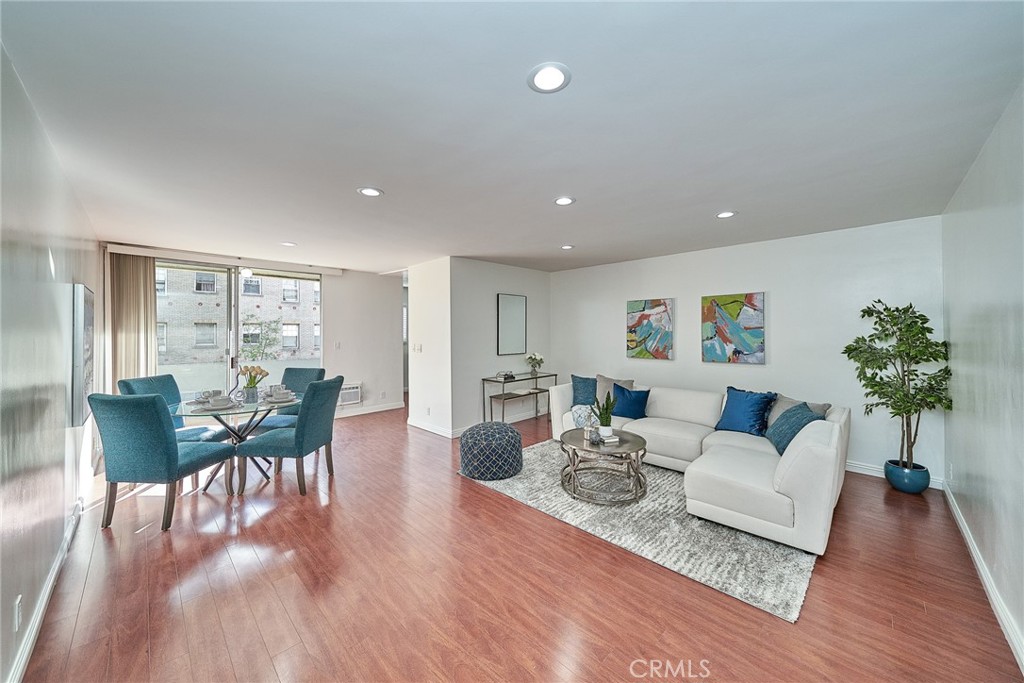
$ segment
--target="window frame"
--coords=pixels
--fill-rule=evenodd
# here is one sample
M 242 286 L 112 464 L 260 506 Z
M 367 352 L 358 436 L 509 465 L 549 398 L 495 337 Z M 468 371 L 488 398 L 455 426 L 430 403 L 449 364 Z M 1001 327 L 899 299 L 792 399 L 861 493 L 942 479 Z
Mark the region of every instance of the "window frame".
M 243 296 L 262 296 L 262 277 L 259 276 L 241 277 L 242 282 L 240 292 Z M 247 284 L 255 282 L 257 286 L 257 291 L 253 292 L 246 291 Z
M 193 322 L 194 330 L 194 348 L 216 348 L 218 345 L 217 341 L 218 337 L 218 322 L 197 321 Z M 213 332 L 213 341 L 210 343 L 201 343 L 199 340 L 199 334 L 200 326 L 212 326 Z
M 168 323 L 159 321 L 156 324 L 156 341 L 157 353 L 167 353 L 167 345 Z M 161 329 L 163 333 L 161 336 Z
M 322 344 L 322 323 L 313 323 L 313 349 L 320 349 Z
M 283 350 L 296 350 L 300 348 L 300 343 L 301 327 L 300 323 L 297 322 L 293 323 L 282 323 L 281 334 L 281 346 Z M 286 344 L 286 340 L 292 336 L 290 335 L 286 335 L 285 330 L 290 327 L 295 327 L 295 336 L 294 334 L 295 343 L 293 347 Z
M 313 282 L 313 303 L 319 305 L 321 302 L 321 281 L 317 280 Z
M 293 279 L 281 278 L 282 288 L 281 297 L 282 303 L 298 303 L 300 299 L 299 290 L 299 279 Z M 294 291 L 294 299 L 287 298 L 286 292 L 290 291 Z M 287 287 L 285 283 L 289 282 L 294 283 L 294 287 Z
M 263 322 L 257 322 L 255 323 L 243 323 L 240 325 L 241 339 L 241 346 L 254 346 L 260 344 L 262 340 L 262 332 Z M 256 328 L 256 341 L 246 341 L 246 336 L 254 333 L 245 328 Z
M 217 294 L 217 280 L 216 273 L 205 271 L 195 271 L 194 276 L 194 287 L 193 289 L 194 293 L 207 294 Z M 200 289 L 200 275 L 212 277 L 212 289 Z
M 168 269 L 164 268 L 155 268 L 155 284 L 156 294 L 159 296 L 167 296 L 167 273 Z M 163 276 L 161 279 L 160 275 L 162 271 Z M 163 286 L 161 290 L 161 282 Z

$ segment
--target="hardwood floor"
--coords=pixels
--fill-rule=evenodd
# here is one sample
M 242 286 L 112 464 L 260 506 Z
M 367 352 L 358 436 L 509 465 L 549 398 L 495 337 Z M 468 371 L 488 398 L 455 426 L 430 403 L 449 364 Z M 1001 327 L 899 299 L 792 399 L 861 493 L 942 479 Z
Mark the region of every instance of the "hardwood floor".
M 795 626 L 609 544 L 457 475 L 457 443 L 407 426 L 403 410 L 338 420 L 334 439 L 336 477 L 328 479 L 323 457 L 306 457 L 308 496 L 300 497 L 290 464 L 268 484 L 253 472 L 245 497 L 227 497 L 219 480 L 207 494 L 187 493 L 179 499 L 171 531 L 159 531 L 164 487 L 141 487 L 118 503 L 111 529 L 99 530 L 100 505 L 86 511 L 54 594 L 25 679 L 31 681 L 180 681 L 679 680 L 738 681 L 1024 681 L 989 606 L 966 548 L 939 491 L 913 497 L 893 492 L 883 480 L 848 473 L 827 554 L 817 562 L 800 619 Z M 545 418 L 516 423 L 528 445 L 548 438 L 550 425 Z

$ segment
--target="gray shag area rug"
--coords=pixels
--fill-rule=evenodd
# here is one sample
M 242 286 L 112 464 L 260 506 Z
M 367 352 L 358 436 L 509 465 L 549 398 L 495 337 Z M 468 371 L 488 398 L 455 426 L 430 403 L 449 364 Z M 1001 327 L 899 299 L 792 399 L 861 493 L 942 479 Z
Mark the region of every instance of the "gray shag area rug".
M 803 551 L 690 515 L 685 511 L 684 473 L 644 464 L 648 485 L 647 496 L 637 503 L 611 506 L 593 504 L 571 498 L 560 486 L 560 471 L 567 461 L 558 441 L 551 440 L 523 449 L 523 472 L 509 479 L 479 483 L 638 555 L 792 623 L 797 621 L 817 556 Z

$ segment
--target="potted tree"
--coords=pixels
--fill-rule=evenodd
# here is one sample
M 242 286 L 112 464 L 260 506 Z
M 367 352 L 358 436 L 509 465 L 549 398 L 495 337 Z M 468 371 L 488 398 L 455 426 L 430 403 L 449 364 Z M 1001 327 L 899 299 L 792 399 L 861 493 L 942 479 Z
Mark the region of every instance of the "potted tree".
M 921 413 L 938 408 L 952 410 L 952 401 L 949 391 L 951 370 L 947 364 L 929 373 L 921 367 L 949 360 L 948 342 L 932 339 L 933 330 L 929 325 L 929 318 L 911 304 L 901 307 L 890 307 L 879 299 L 861 311 L 861 318 L 873 320 L 873 332 L 866 336 L 859 336 L 844 348 L 843 354 L 857 364 L 857 377 L 865 389 L 865 398 L 874 399 L 864 405 L 865 414 L 869 415 L 878 407 L 887 409 L 894 418 L 901 419 L 900 458 L 885 461 L 885 475 L 890 484 L 898 490 L 918 494 L 929 486 L 930 475 L 926 467 L 914 462 L 914 448 L 918 437 Z
M 612 397 L 610 392 L 607 392 L 604 401 L 596 400 L 592 409 L 594 416 L 598 419 L 599 429 L 598 431 L 601 437 L 611 437 L 613 432 L 611 426 L 612 412 L 616 404 L 616 400 Z

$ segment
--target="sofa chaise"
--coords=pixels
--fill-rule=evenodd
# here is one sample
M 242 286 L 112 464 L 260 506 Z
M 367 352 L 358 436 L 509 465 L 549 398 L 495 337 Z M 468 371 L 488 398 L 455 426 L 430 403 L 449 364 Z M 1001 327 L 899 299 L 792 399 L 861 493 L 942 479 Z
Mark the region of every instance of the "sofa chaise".
M 646 463 L 685 472 L 686 510 L 691 514 L 820 555 L 826 550 L 833 515 L 845 474 L 851 414 L 849 408 L 829 407 L 824 419 L 809 423 L 796 435 L 780 456 L 769 439 L 745 433 L 715 429 L 722 412 L 725 396 L 721 393 L 662 387 L 651 387 L 645 417 L 633 420 L 613 416 L 611 426 L 643 436 L 647 442 Z M 572 412 L 573 386 L 567 383 L 550 388 L 552 438 L 559 440 L 563 432 L 575 428 Z

